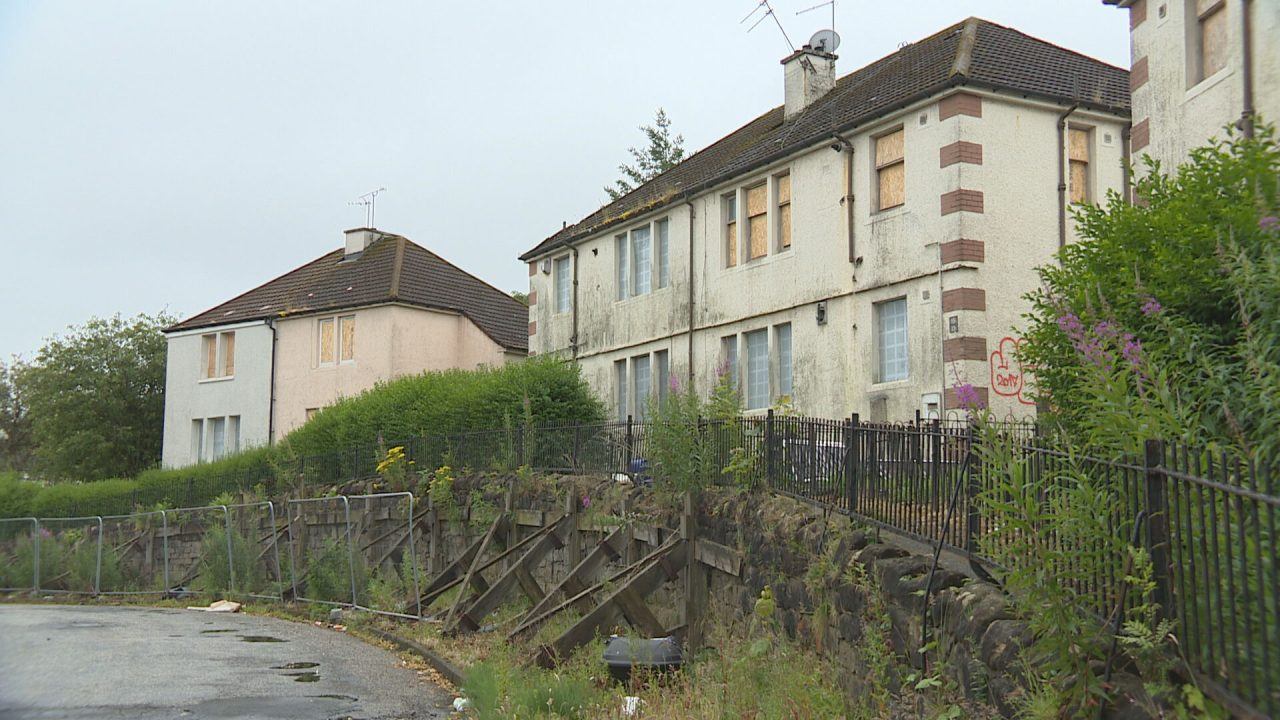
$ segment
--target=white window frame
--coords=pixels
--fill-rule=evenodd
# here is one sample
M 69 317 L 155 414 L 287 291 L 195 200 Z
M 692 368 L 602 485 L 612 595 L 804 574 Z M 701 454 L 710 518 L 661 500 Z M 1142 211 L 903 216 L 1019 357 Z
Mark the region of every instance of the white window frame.
M 614 236 L 614 267 L 615 301 L 619 302 L 654 293 L 670 286 L 670 216 L 664 216 L 633 227 Z M 638 231 L 648 231 L 648 262 L 644 264 L 647 271 L 647 288 L 643 290 L 640 280 L 643 276 L 637 257 Z
M 329 316 L 317 318 L 314 326 L 316 330 L 315 341 L 315 355 L 317 367 L 335 367 L 341 365 L 350 365 L 356 362 L 354 348 L 356 344 L 355 335 L 359 328 L 354 328 L 352 333 L 353 337 L 350 359 L 343 359 L 344 343 L 342 329 L 344 323 L 355 323 L 357 314 L 351 313 Z M 323 354 L 323 336 L 325 324 L 331 324 L 333 335 L 333 358 L 325 361 Z
M 632 297 L 652 293 L 654 284 L 654 247 L 653 228 L 649 223 L 632 229 L 628 232 L 629 238 L 630 267 L 631 273 L 630 284 Z
M 772 347 L 776 348 L 777 379 L 776 390 L 771 394 L 776 402 L 785 396 L 794 401 L 794 376 L 793 343 L 794 339 L 791 322 L 778 324 L 773 326 L 773 340 Z
M 659 407 L 665 405 L 670 393 L 670 358 L 668 350 L 660 350 L 653 353 L 654 376 L 656 380 L 656 393 Z
M 873 305 L 874 319 L 876 364 L 876 383 L 886 383 L 904 381 L 910 378 L 910 360 L 909 309 L 906 296 L 886 300 Z M 891 346 L 900 351 L 900 359 L 897 352 L 891 359 L 890 354 Z M 891 306 L 894 310 L 893 317 L 885 317 Z M 895 327 L 886 327 L 886 320 L 893 320 Z M 898 315 L 902 318 L 899 328 L 897 321 Z M 888 366 L 889 360 L 894 362 L 893 368 Z M 893 333 L 893 337 L 889 338 L 889 333 Z
M 236 331 L 219 331 L 211 333 L 201 334 L 199 381 L 220 381 L 234 379 Z M 208 364 L 210 348 L 213 352 L 213 368 L 211 373 Z M 227 362 L 230 358 L 232 365 L 231 372 L 227 373 Z
M 769 334 L 768 327 L 743 333 L 745 350 L 747 356 L 745 397 L 747 410 L 759 410 L 767 408 L 770 402 L 770 368 L 771 364 Z
M 570 311 L 572 303 L 572 273 L 571 258 L 568 254 L 553 259 L 554 310 L 555 314 L 563 314 Z
M 647 417 L 649 400 L 653 393 L 652 360 L 650 354 L 643 354 L 630 358 L 630 371 L 631 395 L 634 408 L 632 413 L 637 420 L 643 420 Z

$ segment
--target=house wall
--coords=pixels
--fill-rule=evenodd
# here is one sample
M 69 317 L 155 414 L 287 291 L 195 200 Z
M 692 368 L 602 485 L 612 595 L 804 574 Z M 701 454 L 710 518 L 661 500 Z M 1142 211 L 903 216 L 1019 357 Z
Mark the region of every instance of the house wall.
M 383 305 L 279 320 L 277 324 L 279 336 L 277 364 L 275 439 L 305 422 L 307 409 L 324 407 L 343 397 L 352 396 L 371 388 L 379 381 L 434 370 L 457 368 L 470 369 L 486 365 L 499 365 L 518 355 L 508 353 L 463 315 L 400 305 Z M 319 320 L 347 315 L 355 315 L 354 360 L 325 365 L 319 363 Z
M 271 329 L 262 323 L 229 325 L 168 335 L 162 463 L 166 467 L 180 467 L 192 464 L 200 460 L 193 455 L 192 421 L 196 419 L 239 416 L 239 444 L 242 449 L 267 444 L 269 437 L 270 385 L 271 379 Z M 202 379 L 203 370 L 202 337 L 207 334 L 233 330 L 236 334 L 234 377 Z
M 1138 0 L 1130 8 L 1134 135 L 1133 148 L 1136 157 L 1147 153 L 1169 169 L 1186 159 L 1190 149 L 1206 144 L 1211 138 L 1224 138 L 1223 128 L 1238 121 L 1242 112 L 1243 88 L 1242 14 L 1245 6 L 1243 0 L 1226 0 L 1229 57 L 1224 69 L 1196 83 L 1193 66 L 1196 15 L 1194 0 Z M 1250 3 L 1253 29 L 1253 81 L 1255 110 L 1268 122 L 1280 121 L 1280 54 L 1273 39 L 1280 35 L 1280 4 L 1271 0 L 1254 0 Z
M 724 336 L 789 322 L 792 329 L 793 407 L 806 414 L 837 418 L 858 411 L 865 419 L 906 420 L 922 408 L 923 396 L 966 381 L 986 391 L 997 414 L 1021 417 L 1033 412 L 1015 361 L 999 367 L 1017 339 L 1013 329 L 1027 307 L 1021 296 L 1039 284 L 1033 268 L 1050 260 L 1058 245 L 1058 151 L 1057 118 L 1064 108 L 967 90 L 963 98 L 942 95 L 847 135 L 853 146 L 855 262 L 850 262 L 844 194 L 846 153 L 833 152 L 828 141 L 681 204 L 643 215 L 577 243 L 578 345 L 572 348 L 573 314 L 554 312 L 554 271 L 543 273 L 541 258 L 530 264 L 531 350 L 577 357 L 591 386 L 610 404 L 616 396 L 614 361 L 663 348 L 670 352 L 671 370 L 683 384 L 689 375 L 689 275 L 692 262 L 694 321 L 692 364 L 695 386 L 704 393 L 714 384 Z M 791 172 L 793 247 L 735 267 L 725 267 L 721 195 L 782 172 Z M 617 302 L 614 236 L 658 217 L 671 218 L 671 287 Z M 876 383 L 875 302 L 908 298 L 909 378 L 889 383 Z M 1091 183 L 1094 197 L 1123 184 L 1121 134 L 1126 118 L 1077 111 L 1069 120 L 1075 126 L 1092 128 Z M 875 138 L 897 127 L 904 128 L 906 204 L 875 213 Z M 943 163 L 958 141 L 982 145 L 979 165 L 968 147 L 965 162 Z M 943 332 L 951 315 L 959 320 L 958 332 Z M 817 307 L 826 302 L 826 323 L 817 323 Z M 739 368 L 745 368 L 745 349 L 739 341 Z M 544 257 L 574 256 L 566 249 Z M 939 269 L 942 247 L 950 260 Z M 982 259 L 972 259 L 975 246 L 982 248 Z M 944 363 L 944 340 L 952 358 Z M 770 367 L 776 383 L 776 357 Z

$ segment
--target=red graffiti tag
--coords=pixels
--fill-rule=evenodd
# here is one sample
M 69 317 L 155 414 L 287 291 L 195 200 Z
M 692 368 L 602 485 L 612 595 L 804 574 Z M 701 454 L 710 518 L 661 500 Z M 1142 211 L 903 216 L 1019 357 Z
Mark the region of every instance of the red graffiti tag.
M 1024 391 L 1028 389 L 1026 374 L 1016 356 L 1018 347 L 1025 341 L 1021 338 L 1003 337 L 999 343 L 997 349 L 990 354 L 989 360 L 991 389 L 998 395 L 1006 397 L 1016 397 L 1021 404 L 1034 405 L 1034 401 L 1024 397 Z

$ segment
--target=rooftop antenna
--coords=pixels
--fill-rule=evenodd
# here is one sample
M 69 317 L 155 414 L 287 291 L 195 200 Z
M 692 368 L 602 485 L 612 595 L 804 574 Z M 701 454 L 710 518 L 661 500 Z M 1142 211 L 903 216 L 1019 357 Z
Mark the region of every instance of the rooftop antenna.
M 772 17 L 774 21 L 792 52 L 794 52 L 795 48 L 777 17 L 775 12 L 768 0 L 760 0 L 750 13 L 740 21 L 740 25 L 755 16 L 763 7 L 764 11 L 760 16 L 747 31 L 748 33 L 753 30 L 767 18 Z
M 796 12 L 796 16 L 827 6 L 831 6 L 831 24 L 830 29 L 834 34 L 836 22 L 836 0 L 828 0 Z M 830 48 L 826 52 L 832 52 L 835 48 Z
M 376 198 L 379 193 L 387 191 L 385 187 L 380 187 L 376 189 L 360 195 L 357 199 L 348 203 L 350 205 L 357 205 L 365 207 L 366 217 L 365 228 L 374 228 L 376 205 Z

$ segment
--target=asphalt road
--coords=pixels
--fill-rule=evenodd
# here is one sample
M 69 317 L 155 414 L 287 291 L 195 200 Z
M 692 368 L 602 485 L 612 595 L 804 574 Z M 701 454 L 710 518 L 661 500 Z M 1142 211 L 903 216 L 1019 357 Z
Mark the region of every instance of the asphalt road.
M 0 605 L 0 719 L 55 718 L 205 719 L 222 718 L 316 719 L 325 718 L 446 718 L 451 698 L 444 690 L 421 679 L 413 669 L 402 666 L 396 655 L 333 630 L 270 618 L 236 614 L 215 614 L 173 609 L 19 605 Z

